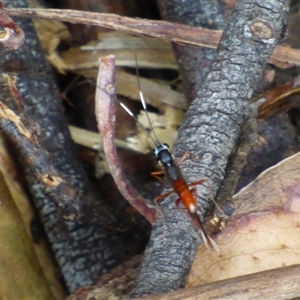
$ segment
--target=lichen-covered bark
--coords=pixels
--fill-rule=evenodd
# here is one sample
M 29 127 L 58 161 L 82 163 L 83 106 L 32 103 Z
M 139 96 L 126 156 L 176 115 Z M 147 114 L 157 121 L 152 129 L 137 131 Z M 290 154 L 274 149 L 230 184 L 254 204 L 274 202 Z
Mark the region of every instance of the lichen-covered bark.
M 22 95 L 23 101 L 21 107 L 13 102 L 8 88 L 2 88 L 1 95 L 1 101 L 25 120 L 29 120 L 29 125 L 35 127 L 35 133 L 38 137 L 38 142 L 48 153 L 52 164 L 59 174 L 78 192 L 86 196 L 89 192 L 89 186 L 82 168 L 75 155 L 75 150 L 68 131 L 60 96 L 55 84 L 51 69 L 44 57 L 35 32 L 30 20 L 21 19 L 16 21 L 25 33 L 25 43 L 16 51 L 7 50 L 1 47 L 0 52 L 1 57 L 0 68 L 3 73 L 12 72 L 17 75 L 16 87 Z M 95 225 L 90 225 L 78 222 L 68 222 L 59 215 L 57 207 L 45 193 L 42 186 L 35 176 L 38 170 L 32 170 L 28 167 L 26 157 L 23 156 L 20 160 L 25 170 L 34 202 L 39 211 L 41 219 L 44 225 L 49 239 L 65 280 L 71 292 L 80 286 L 90 284 L 99 273 L 107 269 L 123 259 L 122 241 L 110 234 L 110 232 Z M 4 7 L 26 7 L 26 1 L 20 0 L 8 1 L 3 1 Z M 22 147 L 18 143 L 18 138 L 14 139 L 17 148 Z M 3 125 L 11 126 L 4 119 Z
M 194 155 L 195 159 L 183 161 L 182 169 L 188 180 L 194 181 L 204 177 L 208 178 L 214 193 L 220 188 L 224 177 L 227 160 L 233 150 L 241 129 L 248 117 L 249 111 L 249 99 L 262 74 L 264 68 L 270 55 L 283 34 L 286 24 L 286 16 L 289 6 L 289 1 L 269 0 L 263 0 L 249 1 L 238 1 L 234 12 L 225 30 L 209 73 L 195 99 L 188 110 L 185 121 L 180 129 L 174 152 L 176 157 L 180 157 L 186 150 Z M 186 214 L 175 208 L 173 203 L 176 198 L 172 196 L 162 202 L 166 227 L 166 235 L 163 240 L 163 230 L 161 218 L 157 223 L 152 232 L 151 239 L 146 251 L 135 289 L 131 295 L 135 297 L 155 293 L 160 293 L 180 288 L 184 285 L 186 276 L 189 270 L 199 243 L 199 238 Z M 211 209 L 213 203 L 208 200 L 208 189 L 204 187 L 198 187 L 198 205 L 202 213 Z

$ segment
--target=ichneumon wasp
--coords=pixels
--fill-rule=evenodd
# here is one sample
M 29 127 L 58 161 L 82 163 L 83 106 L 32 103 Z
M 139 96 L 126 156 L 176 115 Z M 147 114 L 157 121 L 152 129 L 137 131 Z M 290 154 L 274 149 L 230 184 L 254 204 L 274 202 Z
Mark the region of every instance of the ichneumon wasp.
M 165 198 L 175 192 L 179 197 L 176 202 L 176 204 L 183 203 L 189 214 L 193 222 L 198 226 L 202 240 L 207 247 L 218 251 L 218 246 L 206 232 L 204 228 L 197 209 L 197 198 L 195 186 L 202 184 L 208 180 L 206 179 L 202 179 L 189 184 L 188 184 L 183 175 L 178 164 L 184 160 L 188 155 L 185 155 L 177 162 L 171 153 L 168 145 L 160 142 L 156 135 L 149 117 L 143 94 L 141 90 L 137 62 L 136 58 L 136 69 L 139 92 L 140 99 L 151 129 L 153 133 L 154 138 L 150 137 L 155 146 L 154 153 L 163 170 L 158 172 L 154 172 L 150 173 L 156 178 L 164 174 L 174 190 L 158 196 L 153 200 L 156 202 Z M 141 124 L 130 110 L 122 103 L 120 103 L 123 109 L 136 120 L 139 125 L 145 130 L 147 129 Z

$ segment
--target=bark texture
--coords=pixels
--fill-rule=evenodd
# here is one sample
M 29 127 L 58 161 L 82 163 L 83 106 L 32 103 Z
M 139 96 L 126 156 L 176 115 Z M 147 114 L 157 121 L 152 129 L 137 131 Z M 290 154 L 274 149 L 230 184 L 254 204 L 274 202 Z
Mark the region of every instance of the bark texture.
M 201 27 L 208 29 L 215 29 L 223 30 L 225 23 L 223 18 L 226 18 L 225 9 L 225 4 L 221 1 L 191 0 L 186 1 L 174 0 L 164 0 L 158 2 L 161 14 L 165 20 L 190 26 Z M 187 102 L 189 104 L 195 99 L 198 91 L 209 69 L 212 60 L 216 50 L 202 47 L 196 47 L 177 44 L 173 43 L 173 47 L 178 64 L 179 72 L 181 76 Z
M 81 165 L 75 155 L 75 149 L 68 130 L 61 99 L 50 66 L 44 57 L 34 29 L 30 20 L 22 19 L 15 20 L 25 33 L 25 42 L 17 51 L 11 51 L 1 47 L 1 60 L 0 64 L 1 72 L 16 75 L 16 88 L 21 93 L 22 101 L 21 106 L 14 102 L 7 87 L 2 89 L 1 101 L 23 119 L 28 121 L 27 125 L 34 129 L 38 145 L 47 151 L 49 161 L 62 178 L 71 185 L 76 192 L 86 197 L 90 192 L 86 177 Z M 113 235 L 107 230 L 95 225 L 67 221 L 59 214 L 59 210 L 45 191 L 41 182 L 37 179 L 36 174 L 43 175 L 42 164 L 37 169 L 32 170 L 27 162 L 35 157 L 28 158 L 23 155 L 20 160 L 25 170 L 34 202 L 38 210 L 54 252 L 69 290 L 73 292 L 80 286 L 89 284 L 102 272 L 124 259 L 122 249 L 123 242 L 118 237 Z M 3 132 L 14 134 L 9 136 L 15 147 L 24 154 L 28 149 L 21 148 L 26 144 L 20 144 L 20 135 L 14 125 L 5 119 L 1 118 L 1 125 Z M 26 1 L 20 0 L 10 1 L 3 1 L 4 7 L 26 7 Z M 41 150 L 37 155 L 43 155 Z

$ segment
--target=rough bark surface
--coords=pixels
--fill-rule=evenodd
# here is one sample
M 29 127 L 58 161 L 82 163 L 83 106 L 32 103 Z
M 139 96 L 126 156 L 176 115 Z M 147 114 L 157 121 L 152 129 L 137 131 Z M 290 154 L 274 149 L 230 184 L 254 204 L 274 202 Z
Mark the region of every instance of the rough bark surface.
M 68 131 L 61 99 L 50 67 L 44 57 L 35 32 L 30 20 L 21 19 L 15 20 L 25 33 L 25 43 L 17 51 L 10 51 L 0 47 L 1 59 L 0 68 L 3 73 L 12 73 L 17 75 L 16 85 L 23 98 L 22 109 L 12 101 L 8 88 L 2 89 L 1 100 L 17 114 L 29 120 L 31 125 L 35 126 L 39 143 L 49 154 L 53 166 L 72 187 L 78 192 L 86 195 L 90 190 L 83 170 L 75 155 L 75 150 Z M 78 222 L 68 222 L 59 215 L 58 208 L 44 192 L 43 188 L 30 169 L 26 165 L 26 157 L 22 157 L 21 162 L 24 166 L 30 188 L 35 204 L 38 209 L 49 239 L 65 280 L 71 292 L 75 291 L 80 286 L 90 284 L 97 276 L 101 272 L 111 267 L 123 259 L 122 248 L 122 241 L 110 234 L 110 232 L 95 225 L 89 225 Z M 3 1 L 4 7 L 26 7 L 26 1 L 21 0 L 7 1 Z M 5 119 L 3 126 L 9 125 Z
M 188 110 L 186 118 L 180 130 L 174 150 L 175 157 L 180 157 L 186 150 L 194 155 L 195 159 L 182 162 L 182 170 L 189 181 L 196 181 L 203 177 L 208 179 L 215 194 L 222 184 L 228 157 L 233 151 L 241 129 L 249 115 L 249 100 L 261 76 L 268 59 L 283 34 L 286 24 L 286 16 L 289 6 L 289 1 L 267 0 L 247 1 L 239 1 L 224 32 L 211 69 L 195 99 Z M 156 293 L 161 293 L 177 289 L 184 286 L 185 280 L 200 240 L 190 221 L 185 213 L 174 207 L 175 197 L 171 196 L 161 203 L 164 214 L 166 235 L 163 240 L 163 233 L 162 218 L 158 221 L 152 232 L 151 239 L 146 251 L 135 289 L 131 295 L 135 297 Z M 198 208 L 202 213 L 211 210 L 212 202 L 208 200 L 208 189 L 202 186 L 198 188 Z
M 164 0 L 158 2 L 161 14 L 165 20 L 186 25 L 201 27 L 209 29 L 217 29 L 222 30 L 224 27 L 224 19 L 226 16 L 224 10 L 225 5 L 221 1 L 191 0 L 186 1 L 174 0 Z M 186 99 L 189 105 L 194 98 L 195 100 L 198 91 L 209 69 L 212 60 L 216 50 L 202 47 L 196 47 L 177 44 L 173 43 L 173 47 L 178 64 L 179 70 L 184 88 Z

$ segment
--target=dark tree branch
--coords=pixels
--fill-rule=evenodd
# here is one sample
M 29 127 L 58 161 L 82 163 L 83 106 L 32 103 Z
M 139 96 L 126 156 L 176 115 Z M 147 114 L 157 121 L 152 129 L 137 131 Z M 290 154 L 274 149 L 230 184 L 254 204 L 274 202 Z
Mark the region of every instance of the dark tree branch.
M 176 157 L 180 157 L 186 150 L 202 161 L 184 160 L 182 170 L 190 181 L 195 181 L 207 177 L 215 194 L 223 182 L 227 160 L 233 151 L 242 127 L 249 116 L 249 100 L 269 58 L 280 39 L 286 26 L 286 16 L 289 6 L 289 1 L 270 0 L 244 1 L 238 2 L 235 10 L 224 32 L 211 69 L 197 97 L 188 110 L 185 121 L 180 129 L 174 152 Z M 199 242 L 199 238 L 196 231 L 192 230 L 191 223 L 187 216 L 174 207 L 174 198 L 170 197 L 162 202 L 162 206 L 165 217 L 167 234 L 162 244 L 162 221 L 158 220 L 157 226 L 153 229 L 151 239 L 147 249 L 137 281 L 137 285 L 132 294 L 134 297 L 178 289 L 183 286 Z M 198 188 L 198 204 L 202 214 L 212 209 L 212 204 L 209 200 L 207 188 Z
M 35 179 L 41 187 L 45 196 L 46 196 L 59 208 L 59 212 L 62 217 L 67 220 L 84 222 L 90 224 L 94 224 L 101 225 L 105 227 L 112 227 L 115 229 L 118 225 L 122 231 L 128 229 L 121 216 L 108 210 L 108 208 L 99 205 L 90 197 L 84 196 L 77 190 L 64 180 L 62 175 L 55 169 L 50 155 L 44 148 L 39 145 L 39 141 L 35 131 L 30 125 L 26 127 L 19 116 L 18 116 L 4 104 L 0 101 L 0 115 L 1 129 L 11 140 L 19 150 L 20 154 L 26 159 L 26 165 L 32 172 Z M 22 98 L 17 89 L 14 80 L 8 75 L 4 76 L 13 98 L 11 102 L 16 102 L 20 107 L 22 102 Z M 30 124 L 29 120 L 26 122 Z
M 89 284 L 101 273 L 124 259 L 125 255 L 123 249 L 124 242 L 119 238 L 111 234 L 109 230 L 102 228 L 97 225 L 85 224 L 81 222 L 70 222 L 63 219 L 56 204 L 61 204 L 61 198 L 56 198 L 54 188 L 45 187 L 45 183 L 50 184 L 53 179 L 52 175 L 62 179 L 67 184 L 65 192 L 72 191 L 72 195 L 82 203 L 85 197 L 93 197 L 83 169 L 76 156 L 76 152 L 68 131 L 61 99 L 50 67 L 45 59 L 37 37 L 30 21 L 25 19 L 15 20 L 25 33 L 26 38 L 22 46 L 15 51 L 10 51 L 1 46 L 0 50 L 1 60 L 0 65 L 1 73 L 14 73 L 16 90 L 20 92 L 22 100 L 18 101 L 12 97 L 10 89 L 6 87 L 2 79 L 1 101 L 6 107 L 22 120 L 25 129 L 31 128 L 37 141 L 25 138 L 12 122 L 2 117 L 1 122 L 2 129 L 6 131 L 8 137 L 21 152 L 20 163 L 24 167 L 32 196 L 42 221 L 65 280 L 70 291 L 74 291 L 80 286 Z M 26 7 L 26 1 L 20 0 L 10 1 L 6 0 L 2 2 L 5 7 L 14 6 Z M 40 168 L 51 166 L 55 169 L 46 171 Z M 26 152 L 31 146 L 35 146 L 30 153 Z M 44 166 L 45 161 L 50 166 Z M 67 210 L 73 208 L 64 206 Z M 97 202 L 101 199 L 92 199 Z M 66 213 L 70 216 L 70 210 Z

